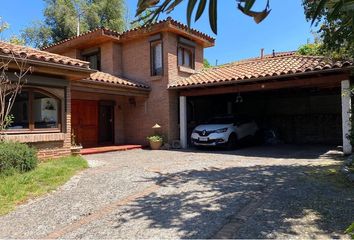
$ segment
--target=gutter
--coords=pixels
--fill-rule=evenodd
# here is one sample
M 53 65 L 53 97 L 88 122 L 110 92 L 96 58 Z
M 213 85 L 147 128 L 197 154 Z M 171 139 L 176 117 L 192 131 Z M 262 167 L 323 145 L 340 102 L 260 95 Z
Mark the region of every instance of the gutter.
M 308 76 L 314 75 L 320 73 L 334 73 L 347 70 L 354 69 L 354 65 L 351 65 L 351 66 L 343 68 L 335 68 L 316 71 L 287 74 L 272 76 L 268 76 L 264 77 L 236 80 L 237 79 L 226 80 L 221 82 L 211 83 L 204 83 L 189 85 L 172 87 L 170 86 L 166 89 L 171 90 L 180 90 L 189 89 L 200 88 L 217 86 L 234 85 L 245 83 L 249 83 L 267 80 L 285 78 Z

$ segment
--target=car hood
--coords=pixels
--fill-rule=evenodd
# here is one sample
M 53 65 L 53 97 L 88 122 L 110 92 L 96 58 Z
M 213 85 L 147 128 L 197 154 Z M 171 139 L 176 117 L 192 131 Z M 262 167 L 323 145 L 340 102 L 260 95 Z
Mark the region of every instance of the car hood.
M 200 131 L 206 130 L 207 131 L 212 131 L 224 128 L 233 126 L 233 124 L 204 124 L 202 125 L 198 125 L 195 129 L 195 130 Z

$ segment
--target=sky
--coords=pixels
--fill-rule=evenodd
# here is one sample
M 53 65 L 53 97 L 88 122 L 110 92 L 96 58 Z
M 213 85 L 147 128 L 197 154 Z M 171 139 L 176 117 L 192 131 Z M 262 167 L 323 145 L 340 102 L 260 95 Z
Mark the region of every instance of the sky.
M 213 34 L 209 26 L 207 11 L 198 22 L 192 24 L 192 27 L 209 35 L 217 39 L 215 46 L 205 50 L 205 58 L 213 65 L 217 64 L 222 64 L 247 58 L 259 56 L 261 48 L 264 48 L 266 54 L 270 54 L 274 48 L 275 52 L 296 50 L 301 45 L 313 40 L 312 30 L 309 22 L 306 21 L 303 8 L 301 4 L 302 0 L 270 0 L 271 13 L 264 21 L 259 24 L 255 23 L 252 18 L 246 16 L 236 9 L 236 0 L 219 0 L 218 11 L 218 35 Z M 43 10 L 45 6 L 43 0 L 1 0 L 2 6 L 0 9 L 0 15 L 2 19 L 10 24 L 10 29 L 3 33 L 1 38 L 7 38 L 12 35 L 19 35 L 22 29 L 31 24 L 31 22 L 43 19 Z M 186 24 L 186 0 L 183 4 L 174 10 L 171 17 Z M 132 18 L 135 12 L 137 0 L 126 0 L 128 15 Z M 258 0 L 253 10 L 263 10 L 266 4 L 266 0 Z M 166 16 L 161 16 L 161 19 L 166 18 Z

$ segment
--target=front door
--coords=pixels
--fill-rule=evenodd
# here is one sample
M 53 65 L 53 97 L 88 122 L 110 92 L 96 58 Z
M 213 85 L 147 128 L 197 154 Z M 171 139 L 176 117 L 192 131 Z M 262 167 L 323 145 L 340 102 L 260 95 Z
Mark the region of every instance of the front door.
M 114 102 L 108 101 L 101 101 L 99 105 L 99 143 L 103 145 L 112 144 L 114 143 Z
M 93 147 L 98 145 L 98 101 L 84 100 L 72 100 L 71 105 L 71 115 L 72 132 L 76 135 L 76 144 L 82 144 L 83 147 Z

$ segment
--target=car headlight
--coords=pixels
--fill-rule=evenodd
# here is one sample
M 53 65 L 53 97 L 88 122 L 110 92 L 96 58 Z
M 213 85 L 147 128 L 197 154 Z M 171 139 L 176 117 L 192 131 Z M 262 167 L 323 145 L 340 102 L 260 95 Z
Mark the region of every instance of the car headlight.
M 229 129 L 227 128 L 221 128 L 223 129 L 219 129 L 214 132 L 218 133 L 223 133 L 227 131 Z

